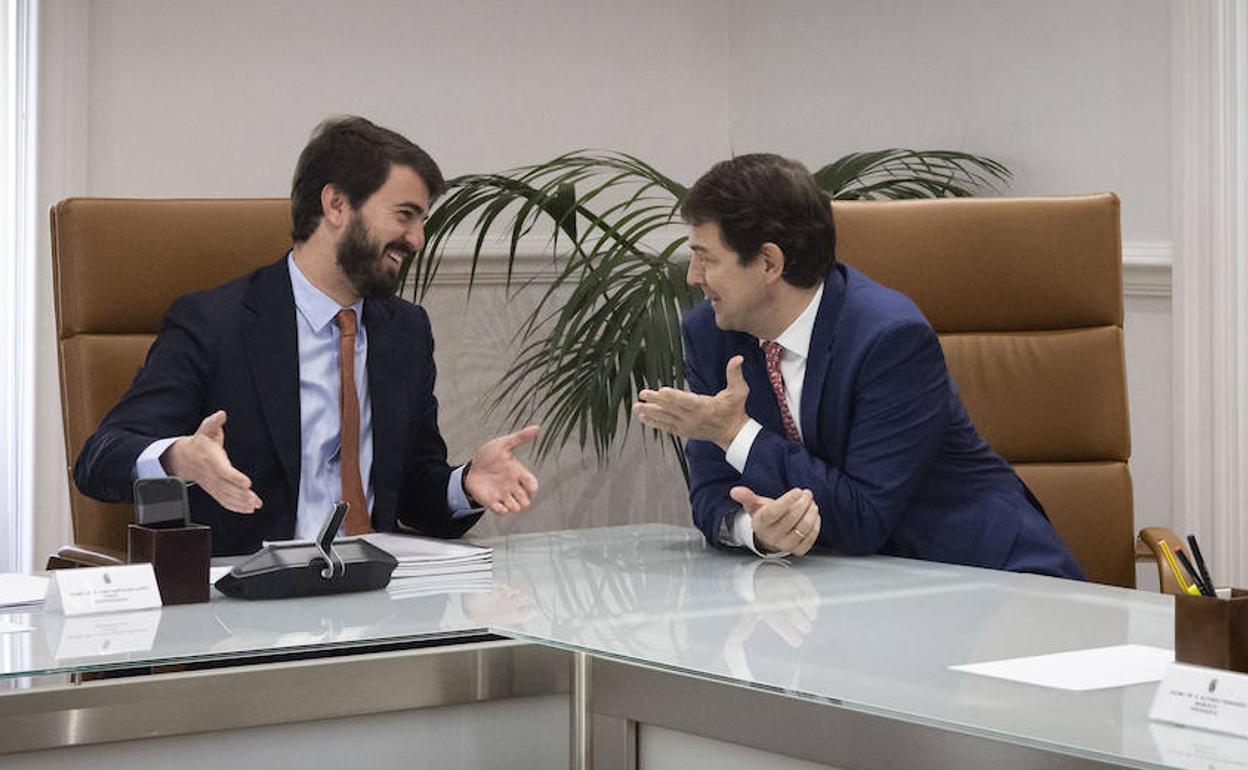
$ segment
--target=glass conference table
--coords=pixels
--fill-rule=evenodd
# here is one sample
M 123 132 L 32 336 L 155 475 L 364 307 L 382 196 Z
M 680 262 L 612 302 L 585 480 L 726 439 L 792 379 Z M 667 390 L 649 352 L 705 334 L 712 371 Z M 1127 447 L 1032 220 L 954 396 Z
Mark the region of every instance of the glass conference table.
M 664 751 L 674 756 L 740 751 L 740 765 L 814 762 L 843 767 L 1248 767 L 1248 742 L 1154 723 L 1146 717 L 1157 683 L 1088 691 L 1052 689 L 949 670 L 954 665 L 1123 644 L 1173 648 L 1171 597 L 1097 585 L 884 557 L 854 558 L 825 554 L 781 564 L 712 550 L 694 530 L 658 524 L 518 535 L 494 539 L 494 587 L 488 591 L 421 596 L 386 592 L 266 602 L 233 601 L 216 593 L 208 604 L 70 619 L 38 612 L 0 615 L 33 630 L 0 635 L 0 752 L 36 760 L 50 749 L 208 733 L 224 735 L 262 725 L 305 723 L 316 729 L 366 715 L 403 714 L 409 727 L 420 709 L 522 703 L 510 714 L 485 713 L 483 724 L 518 723 L 539 741 L 475 732 L 473 743 L 504 742 L 499 766 L 664 767 Z M 463 740 L 443 747 L 470 766 L 492 766 L 495 758 L 463 758 Z M 355 727 L 392 737 L 394 725 Z

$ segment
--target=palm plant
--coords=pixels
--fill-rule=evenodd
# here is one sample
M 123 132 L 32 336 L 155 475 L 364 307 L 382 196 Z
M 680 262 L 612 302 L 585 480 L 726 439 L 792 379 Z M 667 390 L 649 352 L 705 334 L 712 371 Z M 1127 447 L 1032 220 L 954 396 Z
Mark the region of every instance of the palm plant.
M 456 177 L 426 223 L 427 242 L 423 250 L 402 269 L 405 285 L 410 272 L 416 300 L 429 290 L 452 236 L 466 227 L 473 234 L 469 291 L 486 243 L 501 237 L 506 247 L 509 283 L 523 239 L 540 225 L 551 229 L 550 247 L 559 258 L 549 284 L 516 333 L 518 353 L 493 392 L 491 409 L 505 406 L 513 423 L 538 418 L 545 426 L 536 448 L 539 458 L 566 444 L 575 435 L 581 448 L 592 445 L 598 461 L 604 463 L 621 430 L 628 430 L 633 395 L 641 389 L 685 385 L 679 315 L 698 299 L 696 291 L 685 284 L 686 256 L 680 251 L 687 237 L 671 233 L 687 188 L 636 157 L 611 151 L 576 151 L 539 164 L 500 172 Z M 814 175 L 820 187 L 834 199 L 894 199 L 969 196 L 1010 180 L 1010 171 L 997 161 L 960 152 L 888 149 L 847 155 L 819 169 Z M 682 444 L 666 435 L 683 470 L 688 475 Z

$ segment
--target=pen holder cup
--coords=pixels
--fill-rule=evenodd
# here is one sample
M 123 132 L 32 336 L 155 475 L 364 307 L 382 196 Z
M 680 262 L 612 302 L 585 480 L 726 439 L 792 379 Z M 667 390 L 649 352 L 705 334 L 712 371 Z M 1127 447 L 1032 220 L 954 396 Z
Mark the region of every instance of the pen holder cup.
M 1248 590 L 1232 588 L 1230 598 L 1220 598 L 1180 594 L 1175 597 L 1175 657 L 1178 662 L 1248 673 Z
M 156 528 L 131 523 L 128 527 L 128 562 L 133 563 L 152 563 L 163 605 L 205 602 L 209 601 L 209 565 L 211 550 L 211 528 L 201 525 L 165 528 Z

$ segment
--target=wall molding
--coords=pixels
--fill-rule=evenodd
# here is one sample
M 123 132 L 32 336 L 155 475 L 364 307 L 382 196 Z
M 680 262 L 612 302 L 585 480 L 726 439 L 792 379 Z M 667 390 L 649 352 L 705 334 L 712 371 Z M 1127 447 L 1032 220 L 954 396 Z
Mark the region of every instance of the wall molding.
M 508 258 L 503 247 L 488 247 L 483 250 L 474 270 L 470 253 L 473 246 L 469 238 L 452 238 L 438 266 L 435 283 L 438 287 L 468 287 L 471 278 L 474 287 L 495 287 L 508 285 Z M 548 286 L 557 274 L 558 264 L 555 256 L 551 254 L 549 240 L 535 237 L 522 239 L 520 249 L 511 267 L 511 285 L 516 288 L 527 282 Z
M 1172 277 L 1173 267 L 1172 244 L 1167 241 L 1135 241 L 1123 243 L 1123 273 L 1124 295 L 1128 297 L 1145 297 L 1170 298 L 1172 294 Z
M 1123 269 L 1124 295 L 1128 297 L 1170 298 L 1172 291 L 1172 244 L 1167 241 L 1129 241 L 1123 244 Z M 521 239 L 520 248 L 512 268 L 511 286 L 517 288 L 527 283 L 543 286 L 549 285 L 557 273 L 557 262 L 550 249 L 549 238 L 529 236 Z M 436 282 L 437 287 L 467 287 L 473 274 L 469 254 L 475 241 L 467 236 L 450 239 L 437 273 Z M 507 263 L 506 250 L 501 242 L 487 242 L 477 265 L 473 282 L 475 287 L 499 287 L 507 285 Z

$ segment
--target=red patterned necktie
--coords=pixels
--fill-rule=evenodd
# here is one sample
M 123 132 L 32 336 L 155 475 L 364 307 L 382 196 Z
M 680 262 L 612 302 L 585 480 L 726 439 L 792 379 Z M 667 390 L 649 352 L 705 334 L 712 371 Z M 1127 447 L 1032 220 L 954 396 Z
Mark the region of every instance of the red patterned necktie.
M 801 438 L 789 408 L 786 396 L 787 392 L 781 372 L 780 363 L 784 348 L 781 344 L 774 341 L 765 341 L 761 344 L 765 354 L 767 375 L 779 405 L 782 423 L 786 438 L 795 443 L 801 443 Z
M 340 311 L 334 319 L 340 330 L 340 444 L 339 463 L 342 499 L 350 505 L 344 523 L 344 532 L 349 536 L 373 532 L 360 472 L 360 410 L 354 375 L 354 352 L 357 329 L 355 311 L 348 308 Z

